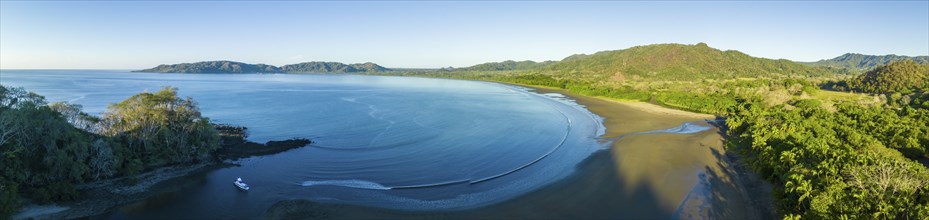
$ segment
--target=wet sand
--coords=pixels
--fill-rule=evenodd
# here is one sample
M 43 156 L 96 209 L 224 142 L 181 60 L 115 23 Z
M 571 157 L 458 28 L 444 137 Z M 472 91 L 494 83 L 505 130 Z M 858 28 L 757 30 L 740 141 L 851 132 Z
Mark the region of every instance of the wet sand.
M 692 134 L 626 134 L 677 127 L 685 122 L 714 120 L 715 116 L 668 109 L 645 103 L 635 103 L 574 95 L 560 90 L 538 89 L 540 93 L 556 92 L 571 97 L 594 113 L 603 117 L 607 130 L 604 139 L 615 139 L 610 150 L 596 153 L 579 165 L 576 173 L 564 180 L 514 199 L 484 207 L 466 210 L 443 212 L 411 212 L 298 200 L 278 202 L 268 210 L 265 217 L 271 219 L 316 218 L 381 219 L 433 219 L 438 218 L 461 219 L 638 219 L 695 219 L 769 219 L 774 217 L 767 208 L 769 199 L 755 197 L 771 197 L 764 190 L 764 183 L 732 165 L 723 147 L 723 132 L 718 127 Z M 751 191 L 746 190 L 745 184 L 758 187 L 751 187 Z

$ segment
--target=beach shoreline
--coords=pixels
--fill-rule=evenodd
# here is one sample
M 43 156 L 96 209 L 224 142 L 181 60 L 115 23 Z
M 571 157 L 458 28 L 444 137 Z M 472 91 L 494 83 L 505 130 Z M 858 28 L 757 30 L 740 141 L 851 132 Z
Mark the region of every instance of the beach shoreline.
M 597 98 L 618 104 L 623 105 L 634 108 L 639 110 L 657 114 L 667 115 L 679 117 L 685 117 L 699 119 L 713 118 L 716 116 L 709 114 L 699 113 L 669 108 L 654 104 L 645 102 L 612 99 L 603 97 L 592 97 Z
M 641 101 L 612 99 L 607 97 L 577 95 L 563 89 L 518 85 L 535 89 L 540 92 L 554 92 L 562 94 L 575 100 L 586 107 L 592 112 L 603 117 L 607 132 L 603 137 L 618 137 L 638 131 L 625 126 L 629 126 L 644 129 L 657 129 L 654 127 L 665 127 L 684 122 L 702 122 L 714 127 L 711 133 L 696 134 L 690 137 L 663 134 L 632 136 L 627 139 L 615 141 L 611 149 L 620 176 L 637 172 L 637 169 L 623 169 L 629 162 L 640 159 L 641 155 L 637 155 L 636 146 L 645 145 L 652 145 L 675 138 L 688 138 L 706 151 L 691 151 L 690 154 L 705 154 L 699 159 L 703 166 L 697 173 L 696 184 L 681 201 L 672 218 L 679 219 L 693 219 L 747 217 L 753 219 L 773 219 L 777 217 L 771 192 L 773 186 L 750 169 L 739 154 L 726 151 L 725 144 L 728 128 L 723 117 L 709 114 L 684 111 Z M 637 120 L 646 117 L 639 114 L 620 115 L 605 102 L 666 118 L 652 118 L 653 122 L 648 123 Z M 734 213 L 726 208 L 732 206 L 745 206 L 741 213 Z M 695 203 L 703 203 L 702 207 L 695 209 Z M 665 151 L 673 152 L 679 149 L 670 148 Z M 677 141 L 677 144 L 684 143 L 689 141 Z M 701 190 L 708 190 L 711 192 L 697 192 Z M 657 183 L 662 180 L 651 180 Z M 676 144 L 666 144 L 671 147 Z M 630 174 L 624 178 L 630 178 Z

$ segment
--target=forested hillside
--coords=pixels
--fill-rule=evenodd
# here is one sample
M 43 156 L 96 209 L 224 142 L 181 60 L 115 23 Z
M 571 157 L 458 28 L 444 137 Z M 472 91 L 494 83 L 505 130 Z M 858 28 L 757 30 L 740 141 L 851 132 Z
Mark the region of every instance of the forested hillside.
M 847 86 L 850 90 L 869 93 L 897 93 L 906 94 L 921 90 L 926 91 L 929 87 L 929 63 L 922 65 L 910 60 L 892 62 L 886 65 L 881 65 L 865 73 L 847 81 Z
M 638 81 L 654 81 L 658 80 L 681 81 L 688 81 L 696 79 L 716 79 L 757 78 L 764 77 L 773 78 L 797 76 L 823 76 L 831 73 L 829 70 L 802 65 L 788 60 L 775 60 L 752 57 L 738 51 L 723 51 L 710 47 L 703 43 L 695 45 L 671 44 L 663 44 L 639 46 L 621 50 L 605 51 L 587 55 L 575 55 L 567 58 L 545 69 L 554 76 L 596 80 L 623 81 L 627 80 Z

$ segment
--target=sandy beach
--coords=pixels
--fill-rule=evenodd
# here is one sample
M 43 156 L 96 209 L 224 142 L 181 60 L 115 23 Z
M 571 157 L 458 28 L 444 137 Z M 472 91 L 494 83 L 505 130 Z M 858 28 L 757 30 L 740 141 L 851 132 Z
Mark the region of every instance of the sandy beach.
M 561 90 L 537 88 L 539 93 L 561 93 L 574 99 L 594 113 L 603 117 L 607 129 L 603 139 L 616 139 L 608 151 L 597 152 L 578 166 L 578 171 L 570 177 L 539 190 L 502 203 L 474 209 L 445 212 L 411 212 L 345 205 L 320 203 L 303 200 L 281 201 L 265 212 L 268 219 L 316 218 L 381 219 L 432 219 L 436 218 L 467 219 L 479 218 L 490 219 L 563 219 L 567 218 L 578 219 L 670 219 L 718 218 L 727 219 L 773 219 L 770 209 L 770 193 L 764 192 L 766 183 L 732 163 L 723 146 L 723 130 L 707 122 L 715 120 L 716 116 L 670 109 L 647 103 L 621 101 L 575 95 Z M 713 127 L 709 130 L 691 134 L 633 134 L 639 132 L 677 127 L 686 122 Z
M 617 100 L 606 98 L 595 97 L 595 98 L 603 100 L 633 108 L 642 111 L 659 115 L 665 115 L 675 117 L 689 118 L 700 119 L 712 119 L 716 116 L 708 114 L 697 113 L 663 107 L 659 105 L 643 102 L 631 101 Z

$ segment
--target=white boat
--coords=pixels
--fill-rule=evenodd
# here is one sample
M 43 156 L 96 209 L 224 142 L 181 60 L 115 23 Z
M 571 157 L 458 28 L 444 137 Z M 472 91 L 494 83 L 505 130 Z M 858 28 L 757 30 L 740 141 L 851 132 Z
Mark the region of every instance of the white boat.
M 249 186 L 245 183 L 243 182 L 241 178 L 237 178 L 237 179 L 234 183 L 235 186 L 240 189 L 245 191 L 249 190 Z

